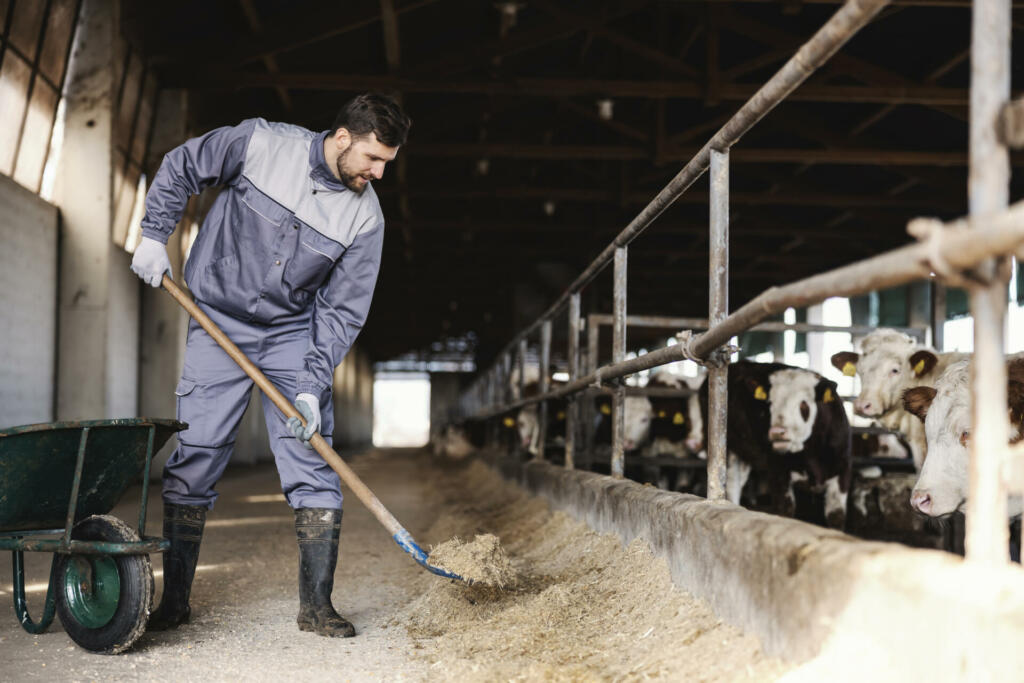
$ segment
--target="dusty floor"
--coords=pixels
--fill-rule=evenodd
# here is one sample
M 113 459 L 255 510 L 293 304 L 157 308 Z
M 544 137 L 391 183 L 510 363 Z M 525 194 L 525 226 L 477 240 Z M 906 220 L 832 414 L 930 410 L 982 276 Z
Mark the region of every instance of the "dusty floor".
M 437 468 L 404 452 L 375 451 L 355 459 L 353 467 L 421 543 L 440 543 L 456 535 L 492 532 L 500 536 L 522 578 L 518 590 L 499 594 L 471 592 L 425 573 L 405 556 L 354 496 L 347 496 L 342 535 L 342 553 L 335 589 L 335 606 L 358 627 L 358 638 L 337 641 L 298 631 L 295 625 L 297 556 L 292 515 L 281 496 L 273 467 L 231 470 L 220 483 L 221 498 L 209 518 L 192 597 L 193 621 L 175 632 L 147 634 L 126 655 L 107 657 L 85 653 L 64 635 L 57 619 L 48 633 L 34 637 L 20 629 L 13 614 L 9 572 L 0 577 L 0 680 L 278 680 L 284 677 L 346 681 L 401 680 L 759 680 L 773 680 L 785 669 L 759 653 L 756 641 L 723 624 L 698 601 L 671 588 L 664 563 L 653 559 L 640 542 L 624 550 L 614 537 L 601 536 L 494 479 L 481 466 Z M 42 604 L 48 560 L 37 554 L 29 565 L 29 602 L 35 616 Z M 156 488 L 151 497 L 149 533 L 157 533 L 161 515 Z M 135 509 L 130 503 L 114 513 L 130 521 Z M 162 587 L 157 571 L 157 600 Z M 138 500 L 135 490 L 125 500 Z

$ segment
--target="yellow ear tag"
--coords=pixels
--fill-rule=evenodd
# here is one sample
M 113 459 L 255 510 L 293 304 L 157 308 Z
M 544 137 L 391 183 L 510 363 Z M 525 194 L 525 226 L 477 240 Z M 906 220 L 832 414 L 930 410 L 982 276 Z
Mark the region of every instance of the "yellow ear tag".
M 914 367 L 913 369 L 916 376 L 920 376 L 923 372 L 925 367 L 925 361 L 922 357 Z
M 865 433 L 863 433 L 862 432 L 861 437 L 864 440 L 868 440 L 869 438 L 869 434 Z
M 609 415 L 611 412 L 611 406 L 608 404 L 602 404 L 600 407 L 600 412 L 605 415 Z
M 768 397 L 767 394 L 762 386 L 758 385 L 754 393 L 754 398 L 762 401 L 767 400 Z
M 666 411 L 662 410 L 658 412 L 657 416 L 660 420 L 661 419 L 665 418 L 667 415 Z
M 832 389 L 826 389 L 823 399 L 823 403 L 829 403 L 834 402 L 835 398 L 831 390 Z
M 672 421 L 674 425 L 682 425 L 684 422 L 684 417 L 681 412 L 677 412 L 673 415 L 673 419 Z
M 566 415 L 565 411 L 559 411 L 556 416 L 558 420 L 565 420 L 566 416 Z
M 505 417 L 503 421 L 504 426 L 508 428 L 511 428 L 515 426 L 515 420 L 511 417 Z
M 856 375 L 856 367 L 854 363 L 848 361 L 844 365 L 842 371 L 842 375 L 852 377 Z

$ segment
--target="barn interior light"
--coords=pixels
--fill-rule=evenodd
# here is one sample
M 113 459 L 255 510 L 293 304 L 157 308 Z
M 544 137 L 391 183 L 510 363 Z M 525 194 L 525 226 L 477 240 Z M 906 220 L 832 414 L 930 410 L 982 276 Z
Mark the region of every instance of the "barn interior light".
M 503 36 L 512 28 L 516 26 L 518 17 L 518 12 L 525 4 L 512 1 L 494 2 L 495 7 L 499 12 L 501 17 L 500 34 Z
M 549 217 L 553 215 L 556 209 L 556 205 L 554 201 L 550 200 L 544 201 L 543 207 L 544 213 Z
M 597 101 L 597 109 L 599 118 L 603 120 L 608 121 L 613 118 L 613 112 L 614 104 L 613 100 L 605 98 Z
M 481 158 L 476 163 L 476 171 L 479 176 L 486 176 L 489 171 L 489 159 L 485 158 Z

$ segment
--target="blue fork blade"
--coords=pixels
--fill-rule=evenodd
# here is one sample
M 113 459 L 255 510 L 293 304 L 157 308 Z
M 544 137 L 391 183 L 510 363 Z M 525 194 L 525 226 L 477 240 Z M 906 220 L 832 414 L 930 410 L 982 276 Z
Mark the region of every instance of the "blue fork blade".
M 474 583 L 472 579 L 466 579 L 452 572 L 428 563 L 428 555 L 414 540 L 409 532 L 403 528 L 397 533 L 393 535 L 393 539 L 402 549 L 413 557 L 419 564 L 432 573 L 437 575 L 462 581 L 470 585 Z

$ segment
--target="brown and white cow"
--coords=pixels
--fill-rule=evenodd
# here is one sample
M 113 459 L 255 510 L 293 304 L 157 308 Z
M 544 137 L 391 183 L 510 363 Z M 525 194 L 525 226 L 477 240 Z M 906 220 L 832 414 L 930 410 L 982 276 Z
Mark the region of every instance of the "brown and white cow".
M 969 361 L 963 360 L 950 365 L 932 386 L 925 386 L 908 389 L 903 398 L 905 409 L 918 417 L 923 424 L 928 444 L 928 454 L 911 494 L 911 505 L 917 511 L 932 517 L 943 517 L 965 509 L 968 491 L 969 446 L 971 435 L 971 405 Z M 1010 431 L 1006 437 L 1011 444 L 1024 438 L 1024 358 L 1018 355 L 1007 359 L 1008 389 L 1008 409 L 1010 420 Z M 1020 498 L 1014 497 L 1010 499 L 1009 515 L 1013 517 L 1021 514 Z
M 879 329 L 863 338 L 860 343 L 861 353 L 843 352 L 834 354 L 831 359 L 833 365 L 848 376 L 858 375 L 861 379 L 861 391 L 854 403 L 854 410 L 857 415 L 873 419 L 886 428 L 903 434 L 910 449 L 916 468 L 920 471 L 927 453 L 927 444 L 922 423 L 903 408 L 902 397 L 906 390 L 914 387 L 933 384 L 949 365 L 965 358 L 968 354 L 954 353 L 939 353 L 928 347 L 917 343 L 912 337 L 893 329 Z

